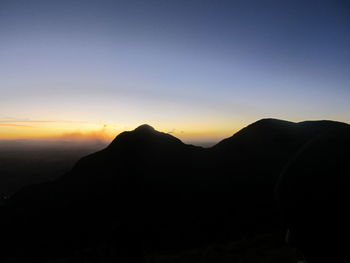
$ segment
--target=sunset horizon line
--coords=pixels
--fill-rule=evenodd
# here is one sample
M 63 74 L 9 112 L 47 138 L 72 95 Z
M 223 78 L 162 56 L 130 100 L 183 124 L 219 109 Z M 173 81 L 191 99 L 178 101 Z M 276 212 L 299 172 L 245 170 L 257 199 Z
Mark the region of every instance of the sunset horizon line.
M 125 131 L 131 131 L 146 123 L 157 130 L 174 136 L 186 143 L 212 143 L 216 143 L 235 134 L 242 129 L 251 123 L 236 123 L 232 129 L 212 126 L 206 129 L 197 128 L 188 126 L 187 129 L 180 129 L 165 127 L 160 127 L 149 122 L 145 122 L 133 125 L 118 125 L 101 122 L 65 120 L 18 120 L 0 120 L 0 126 L 2 129 L 0 140 L 15 140 L 60 141 L 99 141 L 104 143 L 108 143 L 121 133 Z M 262 119 L 278 119 L 276 118 L 262 118 L 252 122 L 253 123 Z M 285 120 L 296 123 L 309 120 L 297 121 Z M 318 119 L 309 121 L 327 120 L 325 119 Z M 341 122 L 349 124 L 348 122 L 338 121 Z

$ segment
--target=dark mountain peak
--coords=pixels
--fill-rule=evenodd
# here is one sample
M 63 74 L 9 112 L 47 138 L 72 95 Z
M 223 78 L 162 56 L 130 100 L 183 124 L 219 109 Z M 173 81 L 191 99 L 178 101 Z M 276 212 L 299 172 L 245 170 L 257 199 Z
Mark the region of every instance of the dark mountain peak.
M 288 121 L 280 119 L 270 117 L 266 118 L 263 118 L 256 121 L 251 124 L 258 123 L 271 123 L 284 122 L 288 122 Z
M 253 123 L 242 129 L 232 136 L 218 143 L 214 148 L 221 148 L 238 150 L 242 148 L 247 149 L 252 146 L 255 150 L 259 147 L 264 150 L 274 147 L 282 147 L 281 145 L 287 144 L 298 147 L 301 142 L 304 142 L 309 140 L 324 133 L 332 132 L 342 127 L 349 127 L 349 124 L 334 121 L 324 120 L 319 120 L 298 122 L 294 122 L 271 118 L 264 118 Z
M 147 124 L 144 124 L 131 131 L 127 131 L 120 134 L 116 137 L 110 145 L 109 148 L 119 147 L 119 146 L 123 145 L 128 148 L 141 148 L 147 146 L 151 146 L 153 149 L 157 145 L 162 145 L 165 147 L 170 144 L 185 145 L 179 139 L 169 134 L 161 132 L 156 130 L 151 126 Z
M 217 146 L 221 146 L 221 145 L 235 141 L 239 138 L 239 139 L 244 138 L 245 141 L 256 140 L 260 140 L 265 137 L 268 136 L 268 137 L 273 136 L 277 133 L 287 131 L 292 128 L 296 124 L 293 122 L 271 118 L 265 118 L 257 121 L 247 126 L 236 133 L 232 136 L 218 143 Z
M 136 132 L 144 132 L 142 133 L 151 132 L 155 132 L 156 130 L 151 126 L 147 124 L 142 124 L 144 125 L 141 125 L 134 130 Z
M 348 124 L 336 121 L 328 120 L 310 120 L 299 122 L 293 122 L 277 119 L 270 118 L 266 118 L 257 121 L 251 124 L 239 132 L 248 130 L 253 131 L 259 131 L 259 133 L 266 131 L 270 132 L 275 131 L 284 131 L 294 129 L 298 129 L 299 131 L 303 130 L 311 132 L 324 132 L 330 130 L 337 129 L 343 127 L 348 127 Z
M 263 118 L 265 119 L 261 119 L 247 126 L 247 127 L 241 130 L 250 129 L 270 129 L 283 128 L 287 128 L 295 124 L 296 123 L 284 120 L 283 120 L 271 118 Z

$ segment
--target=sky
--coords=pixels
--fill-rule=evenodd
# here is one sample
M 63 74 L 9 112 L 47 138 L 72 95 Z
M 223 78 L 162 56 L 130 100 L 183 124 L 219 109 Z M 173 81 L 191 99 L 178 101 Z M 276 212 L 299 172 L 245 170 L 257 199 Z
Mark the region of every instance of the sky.
M 100 138 L 109 140 L 122 131 L 131 130 L 146 122 L 159 130 L 170 133 L 187 142 L 216 141 L 229 136 L 241 128 L 259 119 L 269 117 L 295 121 L 329 119 L 350 123 L 350 5 L 348 1 L 331 0 L 327 1 L 274 1 L 246 0 L 242 1 L 172 0 L 113 1 L 67 0 L 0 0 L 0 139 L 37 138 Z

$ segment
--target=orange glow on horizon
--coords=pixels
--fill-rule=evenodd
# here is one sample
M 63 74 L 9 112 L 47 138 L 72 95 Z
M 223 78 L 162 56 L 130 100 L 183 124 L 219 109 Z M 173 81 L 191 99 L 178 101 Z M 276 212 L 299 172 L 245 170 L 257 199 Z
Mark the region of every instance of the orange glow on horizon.
M 115 131 L 117 127 L 105 124 L 88 122 L 56 121 L 0 121 L 0 139 L 59 139 L 57 138 L 74 140 L 83 139 L 93 139 L 108 140 L 114 137 L 117 132 Z
M 134 125 L 130 128 L 125 126 L 120 126 L 102 123 L 75 121 L 0 121 L 0 139 L 55 139 L 78 140 L 97 140 L 110 141 L 114 139 L 119 133 L 136 128 L 139 125 Z M 188 124 L 180 129 L 170 129 L 165 126 L 161 127 L 155 126 L 154 128 L 162 132 L 168 133 L 188 143 L 199 141 L 208 141 L 212 142 L 219 141 L 224 138 L 231 136 L 235 131 L 226 127 L 221 129 L 214 129 L 208 125 L 188 125 Z

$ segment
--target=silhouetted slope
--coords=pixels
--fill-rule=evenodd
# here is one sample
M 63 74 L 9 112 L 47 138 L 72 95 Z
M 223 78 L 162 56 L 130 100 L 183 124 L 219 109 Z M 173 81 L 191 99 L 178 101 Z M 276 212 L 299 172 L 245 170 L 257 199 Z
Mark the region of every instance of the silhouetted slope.
M 171 135 L 159 132 L 147 125 L 143 125 L 132 131 L 120 133 L 106 149 L 82 158 L 70 172 L 54 182 L 27 187 L 12 197 L 2 211 L 4 215 L 3 222 L 6 239 L 6 250 L 8 255 L 19 253 L 24 259 L 33 258 L 43 260 L 68 255 L 76 250 L 93 246 L 102 242 L 115 242 L 127 250 L 154 249 L 185 247 L 193 247 L 203 243 L 234 239 L 248 232 L 258 232 L 279 227 L 273 203 L 273 189 L 279 173 L 287 162 L 303 145 L 316 136 L 348 124 L 327 121 L 295 123 L 270 119 L 264 119 L 250 125 L 229 138 L 209 149 L 187 145 Z M 37 238 L 31 242 L 33 236 Z
M 350 194 L 349 190 L 350 182 L 350 172 L 349 168 L 350 152 L 350 126 L 344 126 L 331 132 L 325 133 L 309 141 L 288 164 L 286 168 L 282 174 L 276 187 L 276 197 L 277 197 L 284 216 L 284 221 L 290 230 L 292 235 L 307 257 L 306 259 L 311 262 L 331 262 L 342 261 L 348 257 L 348 245 L 349 243 L 347 239 L 350 234 L 350 217 L 348 209 L 350 200 Z

